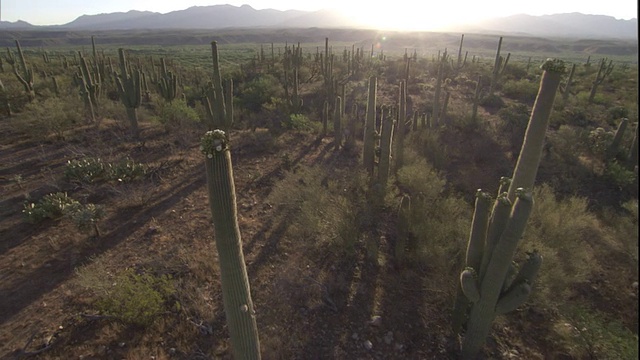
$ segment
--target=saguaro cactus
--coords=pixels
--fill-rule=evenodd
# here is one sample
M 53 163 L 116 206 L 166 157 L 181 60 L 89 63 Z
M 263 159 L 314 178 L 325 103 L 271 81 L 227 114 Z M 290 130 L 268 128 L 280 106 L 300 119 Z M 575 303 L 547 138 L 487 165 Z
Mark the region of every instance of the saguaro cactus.
M 546 132 L 549 122 L 550 115 L 561 78 L 565 70 L 565 65 L 563 61 L 555 59 L 547 59 L 541 67 L 543 72 L 537 97 L 534 103 L 529 122 L 526 130 L 522 147 L 514 172 L 508 193 L 509 200 L 513 202 L 515 199 L 515 190 L 519 188 L 532 189 L 533 187 L 542 154 Z
M 381 120 L 382 124 L 380 144 L 380 156 L 378 164 L 378 182 L 381 186 L 383 193 L 388 181 L 390 168 L 392 141 L 394 130 L 394 118 L 389 114 L 389 110 L 387 107 L 383 107 L 381 114 Z
M 395 160 L 394 173 L 397 173 L 400 168 L 404 165 L 404 145 L 406 118 L 406 104 L 407 100 L 406 83 L 404 80 L 401 80 L 399 85 L 399 98 L 398 115 L 397 117 L 398 121 L 396 126 L 395 137 L 395 145 L 394 152 Z
M 342 143 L 342 98 L 338 95 L 335 100 L 334 115 L 334 144 L 335 150 L 339 150 Z
M 564 67 L 564 62 L 557 60 L 548 59 L 543 65 L 543 73 L 539 91 L 530 119 L 512 181 L 501 180 L 499 195 L 490 211 L 491 196 L 479 190 L 476 195 L 476 203 L 466 256 L 466 267 L 460 275 L 459 294 L 454 307 L 453 322 L 454 331 L 458 331 L 466 318 L 470 306 L 466 330 L 461 348 L 463 359 L 472 359 L 480 351 L 491 328 L 491 324 L 496 316 L 515 309 L 527 299 L 541 263 L 542 258 L 536 253 L 529 254 L 527 261 L 523 264 L 515 277 L 510 275 L 516 273 L 512 265 L 512 259 L 525 227 L 533 206 L 533 201 L 531 193 L 539 164 L 550 113 Z M 507 184 L 510 188 L 505 192 Z
M 13 66 L 13 70 L 14 74 L 23 86 L 28 97 L 31 102 L 35 97 L 34 84 L 33 86 L 34 80 L 33 70 L 28 66 L 20 45 L 19 40 L 14 40 L 17 48 L 20 65 L 20 72 L 18 71 L 18 67 L 16 66 L 15 61 L 11 62 Z M 9 56 L 12 56 L 8 49 Z
M 255 312 L 251 297 L 249 282 L 243 255 L 241 237 L 237 217 L 236 197 L 231 158 L 227 136 L 222 130 L 208 131 L 202 139 L 200 148 L 205 157 L 205 164 L 209 202 L 213 220 L 216 246 L 219 257 L 222 293 L 225 312 L 228 325 L 233 353 L 236 359 L 260 359 L 260 349 Z
M 123 103 L 126 109 L 128 118 L 130 122 L 132 134 L 134 138 L 139 138 L 140 130 L 139 132 L 138 119 L 136 109 L 140 106 L 141 100 L 141 78 L 139 70 L 132 70 L 125 56 L 124 48 L 120 48 L 118 49 L 121 73 L 119 76 L 115 76 L 116 80 L 116 83 L 121 102 Z
M 213 76 L 211 84 L 212 91 L 207 96 L 205 105 L 209 118 L 209 129 L 223 129 L 227 132 L 230 128 L 233 120 L 233 113 L 227 110 L 225 104 L 225 98 L 219 65 L 217 42 L 215 40 L 211 42 L 213 66 Z
M 368 98 L 364 128 L 363 151 L 363 164 L 370 176 L 373 174 L 375 161 L 375 156 L 376 112 L 376 101 L 377 81 L 377 77 L 371 76 L 369 80 Z
M 508 275 L 515 273 L 512 263 L 512 259 L 525 227 L 533 206 L 532 192 L 518 189 L 515 203 L 508 205 L 509 212 L 507 216 L 500 216 L 500 211 L 495 209 L 502 206 L 505 200 L 504 195 L 496 201 L 493 214 L 489 217 L 489 195 L 479 191 L 476 200 L 476 208 L 467 253 L 467 266 L 460 275 L 460 287 L 467 300 L 472 303 L 466 330 L 461 348 L 463 359 L 473 359 L 482 347 L 490 331 L 492 322 L 496 316 L 513 310 L 525 302 L 531 291 L 531 284 L 535 281 L 542 259 L 538 253 L 531 253 L 514 278 Z M 487 267 L 484 273 L 477 268 L 486 261 Z M 482 255 L 489 254 L 489 261 Z M 502 228 L 497 231 L 491 229 L 497 227 Z M 489 238 L 490 233 L 493 237 Z
M 614 66 L 612 60 L 607 61 L 604 57 L 600 62 L 596 76 L 592 83 L 592 86 L 590 90 L 590 94 L 588 100 L 589 103 L 593 103 L 598 87 L 613 70 Z

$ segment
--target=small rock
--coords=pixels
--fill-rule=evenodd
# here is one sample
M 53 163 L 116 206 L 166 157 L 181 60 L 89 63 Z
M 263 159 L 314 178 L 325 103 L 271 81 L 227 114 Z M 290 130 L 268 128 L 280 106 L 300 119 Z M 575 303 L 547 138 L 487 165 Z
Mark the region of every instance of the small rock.
M 384 342 L 388 345 L 390 345 L 393 341 L 393 333 L 394 332 L 390 331 L 384 336 Z
M 360 337 L 359 336 L 358 334 L 354 332 L 351 337 L 352 337 L 352 339 L 356 340 Z
M 371 350 L 373 347 L 373 343 L 372 345 L 371 341 L 367 340 L 365 341 L 364 341 L 363 345 L 366 350 Z
M 394 347 L 395 350 L 399 352 L 403 351 L 405 348 L 406 347 L 402 344 L 398 343 L 396 343 Z
M 172 355 L 174 355 L 176 353 L 176 349 L 174 348 L 170 348 L 169 350 L 169 354 Z
M 117 345 L 122 348 L 123 347 L 127 344 L 125 342 L 121 342 Z
M 371 326 L 375 326 L 377 327 L 381 326 L 382 322 L 382 320 L 381 316 L 375 315 L 377 316 L 373 316 L 369 322 L 369 323 Z
M 638 281 L 634 282 L 633 281 L 632 285 L 631 285 L 634 290 L 638 290 L 639 286 L 639 285 Z

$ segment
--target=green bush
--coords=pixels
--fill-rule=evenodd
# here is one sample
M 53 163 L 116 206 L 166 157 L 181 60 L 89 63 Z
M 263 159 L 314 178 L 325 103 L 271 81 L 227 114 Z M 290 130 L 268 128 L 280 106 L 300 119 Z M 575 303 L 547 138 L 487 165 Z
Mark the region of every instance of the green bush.
M 79 100 L 72 97 L 51 97 L 41 101 L 34 101 L 26 105 L 24 111 L 20 114 L 20 118 L 16 123 L 17 126 L 36 138 L 43 139 L 53 134 L 59 139 L 64 139 L 66 132 L 75 128 L 83 124 L 82 104 Z
M 113 317 L 127 324 L 139 326 L 149 326 L 162 314 L 167 311 L 170 298 L 175 292 L 172 278 L 168 275 L 156 276 L 146 272 L 139 273 L 130 268 L 113 275 L 105 268 L 104 264 L 97 263 L 93 266 L 89 265 L 77 271 L 79 285 L 93 292 L 97 298 L 94 304 L 97 310 L 103 315 Z
M 98 223 L 105 215 L 104 207 L 90 203 L 86 204 L 75 203 L 70 205 L 66 213 L 66 214 L 81 232 L 88 232 L 93 230 L 96 237 L 100 237 L 100 232 L 98 227 Z
M 508 81 L 503 85 L 502 92 L 506 97 L 526 103 L 533 103 L 536 98 L 538 91 L 539 85 L 526 79 L 521 79 L 519 80 L 512 80 Z
M 181 99 L 176 99 L 175 101 L 169 102 L 163 100 L 159 100 L 156 105 L 156 112 L 158 121 L 164 126 L 167 131 L 179 130 L 185 127 L 192 126 L 200 122 L 200 118 L 198 113 L 195 109 L 188 106 L 186 102 Z
M 577 343 L 580 347 L 575 355 L 578 358 L 603 359 L 638 359 L 639 355 L 638 346 L 638 336 L 622 325 L 619 321 L 608 319 L 606 315 L 598 311 L 589 309 L 583 306 L 580 305 L 576 306 L 563 306 L 563 314 L 571 327 L 566 331 L 561 333 L 565 339 L 572 343 Z

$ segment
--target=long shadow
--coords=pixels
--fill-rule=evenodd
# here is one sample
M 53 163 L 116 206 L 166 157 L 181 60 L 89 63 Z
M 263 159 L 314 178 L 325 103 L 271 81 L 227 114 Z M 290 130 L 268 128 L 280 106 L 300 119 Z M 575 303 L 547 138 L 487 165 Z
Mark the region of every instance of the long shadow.
M 69 278 L 73 272 L 73 268 L 69 263 L 69 259 L 73 257 L 80 259 L 79 263 L 84 263 L 116 246 L 126 239 L 138 229 L 153 218 L 157 217 L 181 200 L 205 184 L 205 176 L 197 176 L 199 166 L 190 172 L 190 176 L 185 176 L 185 180 L 163 193 L 167 197 L 145 210 L 127 209 L 107 220 L 108 225 L 120 225 L 113 230 L 101 237 L 99 242 L 94 248 L 75 249 L 70 246 L 50 261 L 27 275 L 3 286 L 0 290 L 0 316 L 0 325 L 9 320 L 21 310 L 46 293 L 50 291 Z

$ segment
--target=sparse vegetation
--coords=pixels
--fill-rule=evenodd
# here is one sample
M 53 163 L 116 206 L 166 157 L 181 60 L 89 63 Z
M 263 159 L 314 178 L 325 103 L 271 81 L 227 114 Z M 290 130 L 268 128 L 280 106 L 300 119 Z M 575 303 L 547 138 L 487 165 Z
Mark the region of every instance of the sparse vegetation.
M 553 53 L 577 64 L 570 80 L 562 76 L 559 95 L 540 100 L 552 112 L 544 130 L 535 130 L 536 150 L 520 154 L 541 79 L 536 57 L 521 51 L 531 40 L 470 35 L 462 38 L 433 35 L 436 44 L 410 50 L 405 44 L 426 42 L 415 34 L 355 43 L 325 39 L 299 44 L 269 29 L 257 38 L 268 43 L 228 44 L 239 34 L 231 30 L 213 45 L 168 47 L 107 45 L 110 33 L 92 39 L 91 54 L 71 46 L 25 46 L 36 40 L 22 41 L 19 56 L 9 49 L 24 78 L 33 68 L 32 88 L 9 71 L 0 73 L 0 186 L 3 190 L 0 207 L 0 357 L 9 356 L 27 342 L 41 349 L 40 358 L 225 358 L 242 353 L 267 359 L 326 358 L 457 358 L 461 356 L 495 358 L 637 358 L 638 241 L 637 173 L 637 58 L 614 56 L 584 67 L 586 52 Z M 495 204 L 486 201 L 484 216 L 472 217 L 478 188 L 507 215 L 484 218 L 495 242 L 495 228 L 526 205 L 530 213 L 522 236 L 513 233 L 513 253 L 500 258 L 502 267 L 492 287 L 495 299 L 487 299 L 479 281 L 497 256 L 475 264 L 465 254 L 470 233 Z M 539 155 L 539 170 L 524 181 L 533 192 L 510 190 L 496 180 L 513 172 L 518 156 Z M 471 303 L 487 300 L 480 310 L 463 311 L 459 329 L 452 329 L 452 305 L 464 292 Z M 209 129 L 214 136 L 198 151 L 197 137 Z M 208 181 L 203 174 L 203 161 L 208 163 Z M 460 343 L 475 336 L 471 347 Z M 457 55 L 443 49 L 457 47 Z

